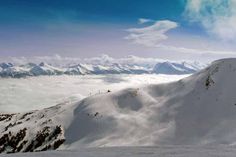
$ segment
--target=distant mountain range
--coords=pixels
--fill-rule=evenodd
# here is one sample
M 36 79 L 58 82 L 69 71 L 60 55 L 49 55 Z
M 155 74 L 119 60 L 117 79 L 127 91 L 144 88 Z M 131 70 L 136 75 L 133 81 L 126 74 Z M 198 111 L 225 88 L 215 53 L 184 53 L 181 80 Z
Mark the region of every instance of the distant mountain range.
M 190 74 L 203 69 L 206 65 L 196 62 L 175 62 L 163 61 L 159 62 L 154 66 L 140 64 L 133 64 L 107 63 L 98 63 L 94 64 L 88 63 L 82 63 L 60 67 L 61 66 L 54 66 L 43 62 L 39 64 L 32 63 L 28 63 L 20 65 L 15 65 L 12 63 L 0 63 L 0 77 L 5 77 L 20 78 L 30 76 L 53 75 L 78 75 L 97 74 L 95 75 L 104 74 L 148 74 L 152 73 L 163 74 L 177 74 L 175 75 L 184 74 Z

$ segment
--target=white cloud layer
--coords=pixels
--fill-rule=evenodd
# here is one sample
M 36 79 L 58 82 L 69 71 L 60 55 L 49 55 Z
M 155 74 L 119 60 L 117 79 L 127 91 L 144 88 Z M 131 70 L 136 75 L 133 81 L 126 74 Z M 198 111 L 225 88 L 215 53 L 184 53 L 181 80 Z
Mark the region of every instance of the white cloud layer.
M 190 21 L 195 22 L 200 22 L 200 23 L 207 31 L 209 33 L 222 39 L 227 41 L 236 39 L 236 0 L 187 0 L 186 6 L 184 14 Z
M 77 101 L 88 96 L 107 92 L 107 90 L 115 91 L 131 87 L 136 87 L 140 85 L 149 84 L 154 84 L 165 83 L 177 80 L 186 76 L 187 75 L 164 75 L 146 74 L 141 75 L 96 75 L 74 76 L 61 76 L 53 77 L 49 76 L 39 77 L 32 77 L 25 79 L 1 79 L 0 84 L 0 90 L 1 88 L 0 97 L 0 111 L 8 113 L 18 112 L 22 112 L 49 107 L 56 104 L 64 102 L 72 102 Z M 14 99 L 12 98 L 14 94 Z
M 170 30 L 175 28 L 179 25 L 175 22 L 167 20 L 162 20 L 164 21 L 157 21 L 152 25 L 140 28 L 131 28 L 127 30 L 130 34 L 124 38 L 130 40 L 137 44 L 139 44 L 150 47 L 154 47 L 160 44 L 161 42 L 162 41 L 167 39 L 169 37 L 165 34 Z

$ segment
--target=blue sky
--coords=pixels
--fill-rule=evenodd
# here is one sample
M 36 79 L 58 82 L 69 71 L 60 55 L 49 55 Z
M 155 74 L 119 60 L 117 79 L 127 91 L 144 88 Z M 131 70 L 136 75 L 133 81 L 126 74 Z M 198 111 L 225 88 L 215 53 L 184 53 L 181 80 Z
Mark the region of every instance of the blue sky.
M 57 54 L 63 56 L 82 57 L 90 57 L 97 56 L 101 54 L 107 54 L 114 57 L 122 57 L 128 55 L 135 55 L 143 57 L 155 57 L 171 59 L 212 59 L 230 56 L 234 56 L 234 52 L 236 49 L 234 41 L 236 32 L 234 26 L 235 12 L 229 8 L 235 5 L 234 0 L 151 0 L 58 0 L 54 1 L 50 0 L 0 0 L 0 57 L 13 56 L 48 56 Z M 221 20 L 216 21 L 216 17 Z

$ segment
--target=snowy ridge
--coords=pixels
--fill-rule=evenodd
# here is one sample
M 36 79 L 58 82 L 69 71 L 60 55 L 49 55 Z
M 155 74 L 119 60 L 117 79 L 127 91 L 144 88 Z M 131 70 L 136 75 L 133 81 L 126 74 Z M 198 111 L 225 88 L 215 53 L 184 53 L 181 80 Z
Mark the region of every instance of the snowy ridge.
M 234 83 L 236 78 L 236 59 L 224 59 L 215 62 L 205 69 L 191 76 L 176 82 L 166 84 L 152 85 L 122 90 L 118 92 L 109 92 L 86 98 L 76 103 L 63 103 L 51 108 L 24 114 L 0 115 L 0 121 L 1 131 L 0 144 L 1 152 L 35 151 L 53 149 L 77 149 L 81 147 L 133 146 L 177 145 L 196 145 L 219 144 L 236 145 L 236 131 L 235 123 L 236 115 L 236 101 L 235 94 L 236 84 Z M 14 138 L 22 129 L 26 132 L 17 140 Z M 18 141 L 13 146 L 12 141 Z M 49 129 L 44 133 L 45 127 Z M 38 136 L 44 136 L 38 140 Z
M 127 64 L 111 63 L 110 62 L 93 64 L 86 63 L 82 63 L 74 65 L 70 65 L 62 67 L 56 67 L 43 62 L 39 64 L 32 63 L 28 63 L 23 65 L 14 65 L 11 63 L 4 63 L 0 64 L 0 77 L 7 77 L 20 78 L 29 76 L 52 75 L 60 75 L 64 74 L 67 75 L 71 75 L 100 74 L 147 74 L 151 73 L 170 74 L 189 74 L 198 71 L 206 66 L 202 64 L 194 62 L 193 63 L 189 62 L 183 62 L 179 63 L 171 62 L 160 62 L 155 65 L 155 67 L 148 65 Z
M 200 70 L 202 68 L 200 67 L 199 67 L 193 64 L 192 65 L 185 62 L 182 63 L 182 64 L 166 62 L 162 62 L 164 63 L 157 63 L 154 68 L 153 71 L 154 73 L 167 74 L 190 74 Z
M 56 106 L 38 111 L 34 111 L 26 113 L 8 114 L 0 114 L 0 130 L 1 134 L 0 141 L 0 152 L 10 153 L 19 152 L 28 152 L 37 151 L 50 150 L 57 149 L 65 140 L 64 133 L 64 124 L 62 128 L 61 123 L 66 124 L 62 118 L 62 117 L 73 114 L 69 110 L 65 111 L 65 107 L 66 103 L 64 103 L 62 108 L 60 104 Z M 57 114 L 61 114 L 58 117 Z

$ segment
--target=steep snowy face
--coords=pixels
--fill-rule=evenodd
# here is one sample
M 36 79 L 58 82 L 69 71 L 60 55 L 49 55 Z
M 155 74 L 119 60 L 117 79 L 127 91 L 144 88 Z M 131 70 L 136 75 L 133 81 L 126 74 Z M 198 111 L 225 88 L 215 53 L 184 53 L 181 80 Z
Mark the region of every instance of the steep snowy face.
M 41 63 L 38 65 L 36 65 L 31 68 L 29 72 L 35 76 L 44 75 L 59 75 L 64 73 L 62 69 L 56 68 L 47 64 L 42 62 L 43 63 Z
M 118 92 L 106 91 L 108 92 L 86 98 L 75 104 L 62 104 L 51 108 L 38 111 L 34 111 L 31 115 L 23 116 L 23 114 L 3 115 L 0 117 L 1 138 L 4 142 L 0 142 L 2 152 L 13 150 L 25 151 L 28 150 L 33 151 L 40 150 L 55 149 L 60 146 L 60 149 L 77 149 L 82 146 L 92 147 L 119 146 L 139 146 L 170 145 L 176 145 L 229 144 L 234 145 L 236 140 L 236 129 L 235 125 L 236 113 L 236 101 L 235 92 L 236 86 L 235 82 L 236 76 L 236 59 L 225 59 L 214 62 L 211 66 L 189 77 L 173 83 L 157 85 L 152 85 L 122 90 Z M 44 128 L 48 126 L 50 131 L 47 130 L 40 143 L 37 138 L 39 133 L 44 132 Z M 18 132 L 26 132 L 17 140 L 17 144 L 13 145 L 12 144 Z M 58 126 L 60 131 L 58 135 L 51 137 Z M 55 146 L 56 140 L 60 141 Z
M 1 68 L 2 66 L 2 70 L 0 72 L 0 77 L 5 77 L 20 78 L 28 76 L 32 76 L 47 75 L 59 75 L 63 73 L 63 70 L 58 68 L 56 68 L 52 66 L 45 63 L 40 63 L 39 65 L 32 63 L 24 64 L 26 65 L 15 66 L 12 64 L 10 63 L 6 64 L 4 63 L 0 65 Z
M 13 64 L 11 63 L 1 63 L 0 66 L 2 69 L 5 69 L 13 66 Z
M 72 116 L 73 107 L 69 109 L 70 108 L 64 109 L 72 106 L 65 103 L 63 105 L 59 104 L 56 106 L 38 111 L 34 111 L 25 113 L 7 114 L 0 114 L 0 153 L 6 153 L 27 152 L 38 151 L 53 150 L 59 148 L 65 141 L 64 132 L 64 128 L 68 125 L 66 125 L 70 120 L 70 116 Z
M 200 66 L 196 64 L 190 64 L 185 62 L 181 63 L 174 63 L 168 62 L 165 62 L 161 63 L 157 63 L 154 68 L 153 71 L 154 73 L 163 74 L 190 74 L 196 72 L 200 70 Z

